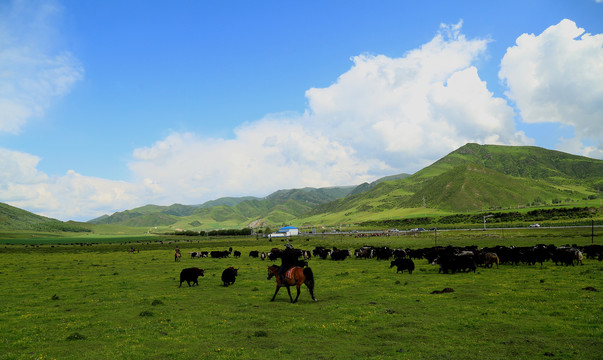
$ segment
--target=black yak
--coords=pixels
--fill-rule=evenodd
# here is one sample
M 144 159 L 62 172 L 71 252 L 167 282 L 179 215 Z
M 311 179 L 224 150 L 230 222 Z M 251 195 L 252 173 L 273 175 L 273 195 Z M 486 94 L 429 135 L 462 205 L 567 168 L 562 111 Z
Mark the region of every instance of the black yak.
M 179 288 L 185 280 L 189 286 L 190 287 L 191 286 L 191 282 L 193 282 L 193 285 L 199 285 L 198 282 L 198 278 L 199 276 L 203 277 L 204 275 L 204 271 L 205 270 L 194 267 L 192 268 L 186 268 L 181 271 L 180 276 L 180 283 Z
M 412 259 L 400 258 L 395 259 L 397 260 L 391 261 L 390 269 L 391 268 L 395 266 L 397 267 L 397 274 L 398 272 L 402 272 L 407 269 L 410 275 L 415 270 L 415 265 Z
M 233 267 L 228 267 L 230 268 L 225 269 L 222 274 L 221 277 L 222 282 L 223 282 L 225 287 L 234 284 L 236 277 L 238 274 L 238 270 Z

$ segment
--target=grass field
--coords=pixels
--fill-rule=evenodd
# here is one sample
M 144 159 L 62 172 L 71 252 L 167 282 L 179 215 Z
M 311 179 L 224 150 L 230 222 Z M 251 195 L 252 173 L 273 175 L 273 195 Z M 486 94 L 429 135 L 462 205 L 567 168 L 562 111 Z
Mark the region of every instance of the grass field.
M 119 239 L 118 245 L 98 241 L 92 246 L 70 245 L 0 245 L 0 359 L 396 359 L 602 359 L 603 263 L 586 259 L 584 266 L 566 267 L 547 262 L 543 266 L 503 265 L 498 269 L 478 268 L 476 273 L 439 274 L 436 266 L 417 260 L 414 274 L 397 274 L 385 261 L 350 259 L 340 262 L 312 258 L 309 263 L 316 277 L 315 303 L 304 286 L 298 304 L 291 304 L 283 288 L 274 302 L 268 302 L 275 290 L 275 280 L 266 280 L 266 269 L 272 262 L 249 258 L 250 250 L 268 251 L 272 246 L 283 247 L 281 242 L 270 243 L 261 239 L 189 239 L 177 243 L 137 238 L 130 244 Z M 541 243 L 589 245 L 590 229 L 583 233 L 558 230 L 444 233 L 438 235 L 438 245 L 523 245 Z M 297 248 L 311 249 L 318 245 L 352 248 L 365 244 L 415 248 L 433 246 L 435 239 L 429 233 L 415 237 L 361 239 L 338 236 L 294 239 Z M 226 249 L 230 246 L 244 254 L 241 258 L 215 259 L 190 259 L 188 251 Z M 207 275 L 199 280 L 200 287 L 179 287 L 178 275 L 181 269 L 194 266 L 205 269 Z M 219 275 L 228 266 L 239 267 L 239 276 L 232 287 L 223 287 Z M 175 245 L 181 247 L 184 257 L 178 264 L 172 259 Z M 455 289 L 453 293 L 431 294 L 446 287 Z M 126 251 L 132 245 L 142 251 L 132 254 Z M 585 291 L 585 287 L 594 287 L 600 291 Z

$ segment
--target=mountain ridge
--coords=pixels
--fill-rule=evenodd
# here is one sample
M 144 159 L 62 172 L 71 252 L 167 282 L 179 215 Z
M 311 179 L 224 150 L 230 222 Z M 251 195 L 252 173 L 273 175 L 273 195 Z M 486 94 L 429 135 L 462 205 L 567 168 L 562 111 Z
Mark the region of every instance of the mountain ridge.
M 197 205 L 172 204 L 168 206 L 148 205 L 95 218 L 83 224 L 110 224 L 133 227 L 160 227 L 166 229 L 187 229 L 196 230 L 251 227 L 258 228 L 288 224 L 332 224 L 351 223 L 409 216 L 419 216 L 426 213 L 447 215 L 460 212 L 470 212 L 551 204 L 573 206 L 578 201 L 600 197 L 603 187 L 603 161 L 532 146 L 481 145 L 468 143 L 413 174 L 401 174 L 383 177 L 372 182 L 356 185 L 319 188 L 280 189 L 262 198 L 252 196 L 219 198 Z M 34 224 L 46 223 L 49 228 L 82 227 L 77 224 L 40 219 L 18 222 L 20 212 L 5 209 L 4 216 L 0 210 L 0 228 L 32 228 Z

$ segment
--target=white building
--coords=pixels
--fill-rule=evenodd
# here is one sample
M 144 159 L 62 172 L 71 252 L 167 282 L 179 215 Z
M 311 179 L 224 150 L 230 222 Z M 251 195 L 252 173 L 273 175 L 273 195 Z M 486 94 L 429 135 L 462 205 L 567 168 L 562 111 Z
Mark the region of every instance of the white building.
M 272 238 L 273 237 L 283 237 L 294 236 L 299 235 L 299 230 L 297 227 L 289 226 L 287 227 L 283 227 L 279 229 L 276 233 L 269 234 L 268 237 Z

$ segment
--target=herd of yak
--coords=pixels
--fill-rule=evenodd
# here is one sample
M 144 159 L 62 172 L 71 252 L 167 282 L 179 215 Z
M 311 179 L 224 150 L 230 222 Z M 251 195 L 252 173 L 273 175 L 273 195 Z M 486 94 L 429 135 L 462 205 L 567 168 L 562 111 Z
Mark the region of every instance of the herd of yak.
M 550 261 L 558 265 L 573 266 L 577 264 L 581 264 L 584 256 L 588 259 L 603 260 L 603 245 L 593 245 L 584 246 L 570 245 L 560 246 L 539 244 L 535 246 L 524 247 L 508 246 L 485 247 L 480 249 L 476 246 L 459 247 L 449 246 L 440 246 L 418 249 L 393 249 L 386 247 L 365 246 L 355 250 L 319 247 L 315 247 L 312 251 L 297 249 L 300 267 L 307 266 L 307 262 L 312 256 L 337 261 L 342 261 L 349 257 L 383 260 L 391 260 L 390 268 L 395 266 L 398 272 L 408 271 L 411 275 L 415 267 L 414 260 L 425 260 L 429 263 L 439 265 L 439 273 L 474 272 L 478 266 L 492 267 L 493 265 L 508 264 L 516 265 L 523 264 L 534 265 L 538 263 L 542 266 L 544 262 Z M 232 254 L 236 257 L 241 257 L 241 252 L 230 250 L 205 252 L 190 252 L 191 258 L 207 257 L 220 258 L 228 257 Z M 253 258 L 267 259 L 274 261 L 280 258 L 282 250 L 277 248 L 272 248 L 269 252 L 250 251 L 249 256 Z M 181 278 L 180 285 L 185 281 L 192 281 L 195 285 L 198 276 L 203 276 L 203 271 L 196 268 L 184 269 Z M 222 277 L 225 287 L 233 283 L 237 270 L 231 267 L 224 270 Z

